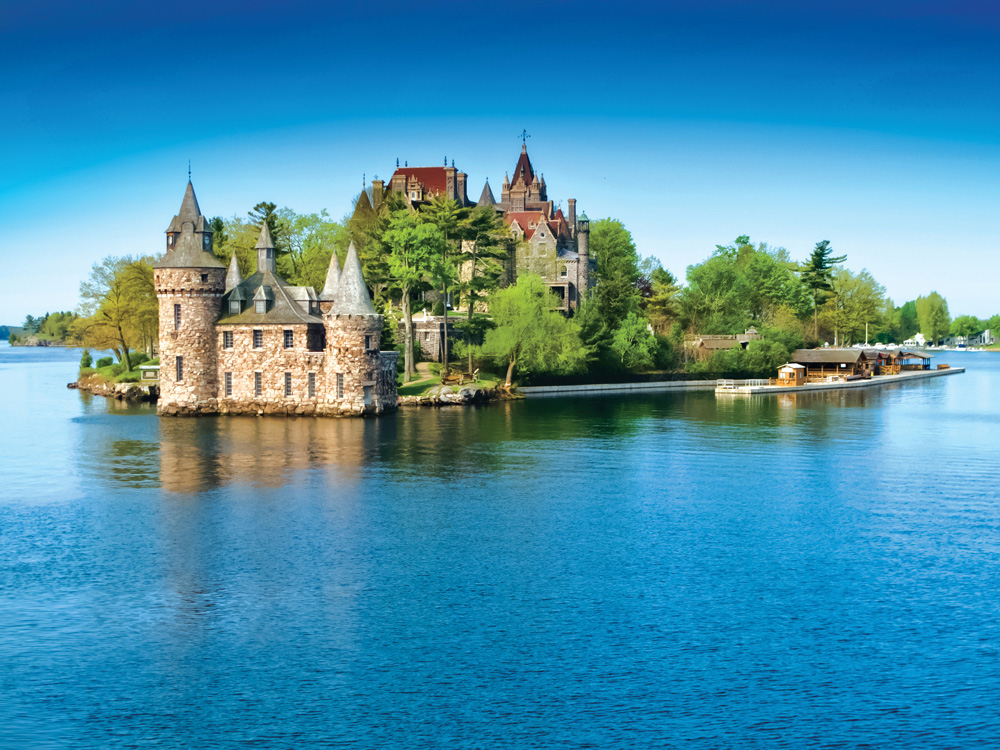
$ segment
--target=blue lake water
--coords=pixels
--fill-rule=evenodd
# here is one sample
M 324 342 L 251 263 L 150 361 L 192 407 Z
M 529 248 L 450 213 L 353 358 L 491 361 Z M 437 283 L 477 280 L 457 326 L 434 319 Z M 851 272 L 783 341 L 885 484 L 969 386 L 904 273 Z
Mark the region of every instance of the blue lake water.
M 869 391 L 721 401 L 705 393 L 620 398 L 548 399 L 467 409 L 407 410 L 381 420 L 158 419 L 152 411 L 66 390 L 80 356 L 76 350 L 0 348 L 0 748 L 454 747 L 459 748 L 983 748 L 1000 742 L 1000 354 L 946 353 L 936 359 L 969 368 L 964 375 Z

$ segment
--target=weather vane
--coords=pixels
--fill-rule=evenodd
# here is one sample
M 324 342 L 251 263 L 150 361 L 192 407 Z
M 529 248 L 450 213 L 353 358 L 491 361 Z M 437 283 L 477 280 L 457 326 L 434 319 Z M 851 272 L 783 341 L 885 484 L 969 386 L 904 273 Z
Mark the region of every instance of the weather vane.
M 189 183 L 191 180 L 191 162 L 189 158 L 189 167 L 188 171 Z
M 519 136 L 522 140 L 522 144 L 526 146 L 526 138 L 531 137 L 529 133 L 528 133 L 525 128 L 520 135 L 519 133 Z

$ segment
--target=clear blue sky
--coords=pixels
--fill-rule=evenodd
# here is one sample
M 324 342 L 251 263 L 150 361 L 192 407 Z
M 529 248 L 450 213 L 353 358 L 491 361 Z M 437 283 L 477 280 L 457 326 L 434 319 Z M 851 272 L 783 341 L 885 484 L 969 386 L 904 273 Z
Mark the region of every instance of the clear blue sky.
M 610 3 L 602 2 L 504 3 L 303 3 L 148 3 L 96 0 L 0 5 L 0 134 L 4 148 L 0 173 L 0 253 L 9 274 L 0 302 L 0 323 L 17 324 L 27 315 L 76 306 L 78 282 L 102 256 L 162 251 L 164 231 L 182 198 L 190 157 L 200 204 L 207 215 L 240 215 L 262 199 L 303 212 L 327 208 L 337 218 L 346 212 L 365 175 L 389 177 L 398 156 L 413 165 L 440 165 L 445 155 L 469 174 L 473 198 L 488 176 L 496 190 L 517 159 L 521 128 L 530 131 L 529 151 L 556 201 L 575 196 L 592 219 L 611 215 L 627 224 L 644 255 L 654 255 L 677 274 L 742 233 L 805 257 L 818 239 L 828 239 L 853 269 L 869 268 L 898 303 L 935 289 L 947 297 L 953 314 L 999 313 L 997 229 L 1000 163 L 1000 7 L 970 2 L 764 2 Z

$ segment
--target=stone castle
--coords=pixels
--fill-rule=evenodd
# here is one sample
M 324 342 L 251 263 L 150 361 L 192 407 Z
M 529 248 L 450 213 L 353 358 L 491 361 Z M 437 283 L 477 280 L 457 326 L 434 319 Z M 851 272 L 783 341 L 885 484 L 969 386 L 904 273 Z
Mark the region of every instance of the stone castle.
M 589 221 L 585 213 L 577 217 L 577 199 L 568 198 L 566 214 L 548 198 L 544 175 L 535 172 L 524 142 L 512 178 L 506 174 L 501 189 L 501 198 L 497 202 L 487 179 L 478 202 L 472 203 L 466 194 L 467 174 L 447 165 L 439 167 L 400 167 L 397 160 L 396 169 L 387 186 L 388 190 L 402 194 L 408 205 L 418 206 L 440 195 L 457 202 L 463 207 L 488 206 L 502 214 L 516 241 L 508 266 L 506 283 L 513 283 L 520 272 L 539 274 L 560 300 L 560 309 L 568 315 L 576 311 L 592 284 L 595 262 L 589 252 Z M 378 199 L 387 187 L 383 181 L 373 180 L 373 195 Z M 362 193 L 361 200 L 367 200 L 366 194 Z
M 332 257 L 324 289 L 318 296 L 311 287 L 291 286 L 276 273 L 274 242 L 265 222 L 256 246 L 257 272 L 243 280 L 234 255 L 228 270 L 212 253 L 212 228 L 201 212 L 190 180 L 179 211 L 167 229 L 166 254 L 155 264 L 154 277 L 159 309 L 160 395 L 157 410 L 162 415 L 224 414 L 270 414 L 342 416 L 379 414 L 397 408 L 396 369 L 397 352 L 381 352 L 379 347 L 383 320 L 372 307 L 356 250 L 351 245 L 342 270 L 335 252 Z

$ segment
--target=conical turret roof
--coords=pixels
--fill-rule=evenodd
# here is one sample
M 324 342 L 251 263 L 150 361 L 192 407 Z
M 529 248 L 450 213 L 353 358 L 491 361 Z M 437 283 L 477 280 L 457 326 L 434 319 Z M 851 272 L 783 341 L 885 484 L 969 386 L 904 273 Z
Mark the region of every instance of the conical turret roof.
M 236 254 L 234 252 L 227 273 L 225 283 L 225 289 L 227 292 L 242 283 L 243 279 L 240 272 Z
M 341 276 L 341 270 L 338 257 L 335 250 L 332 254 L 324 287 L 319 296 L 319 300 L 324 301 L 334 301 L 337 297 L 337 290 Z
M 153 265 L 157 268 L 226 268 L 211 252 L 207 252 L 203 238 L 204 234 L 196 237 L 195 232 L 211 233 L 211 226 L 201 214 L 192 184 L 189 179 L 179 212 L 172 220 L 166 232 L 170 234 L 180 234 L 175 243 L 167 251 L 161 259 Z
M 361 264 L 355 247 L 352 241 L 349 249 L 336 291 L 336 298 L 330 311 L 330 315 L 373 315 L 377 314 L 372 304 L 363 275 Z
M 513 182 L 515 184 L 521 180 L 525 186 L 530 185 L 534 178 L 534 174 L 532 166 L 526 150 L 526 146 L 522 146 L 522 150 L 515 168 Z
M 194 191 L 192 182 L 189 180 L 183 197 L 181 206 L 178 213 L 171 222 L 166 232 L 171 233 L 178 233 L 182 231 L 183 224 L 187 222 L 191 223 L 193 229 L 199 228 L 199 219 L 201 216 L 200 208 Z
M 488 181 L 488 179 L 485 184 L 481 195 L 477 204 L 477 206 L 495 206 L 496 201 Z
M 258 241 L 254 249 L 274 249 L 275 245 L 272 238 L 266 221 L 262 222 L 262 226 Z

